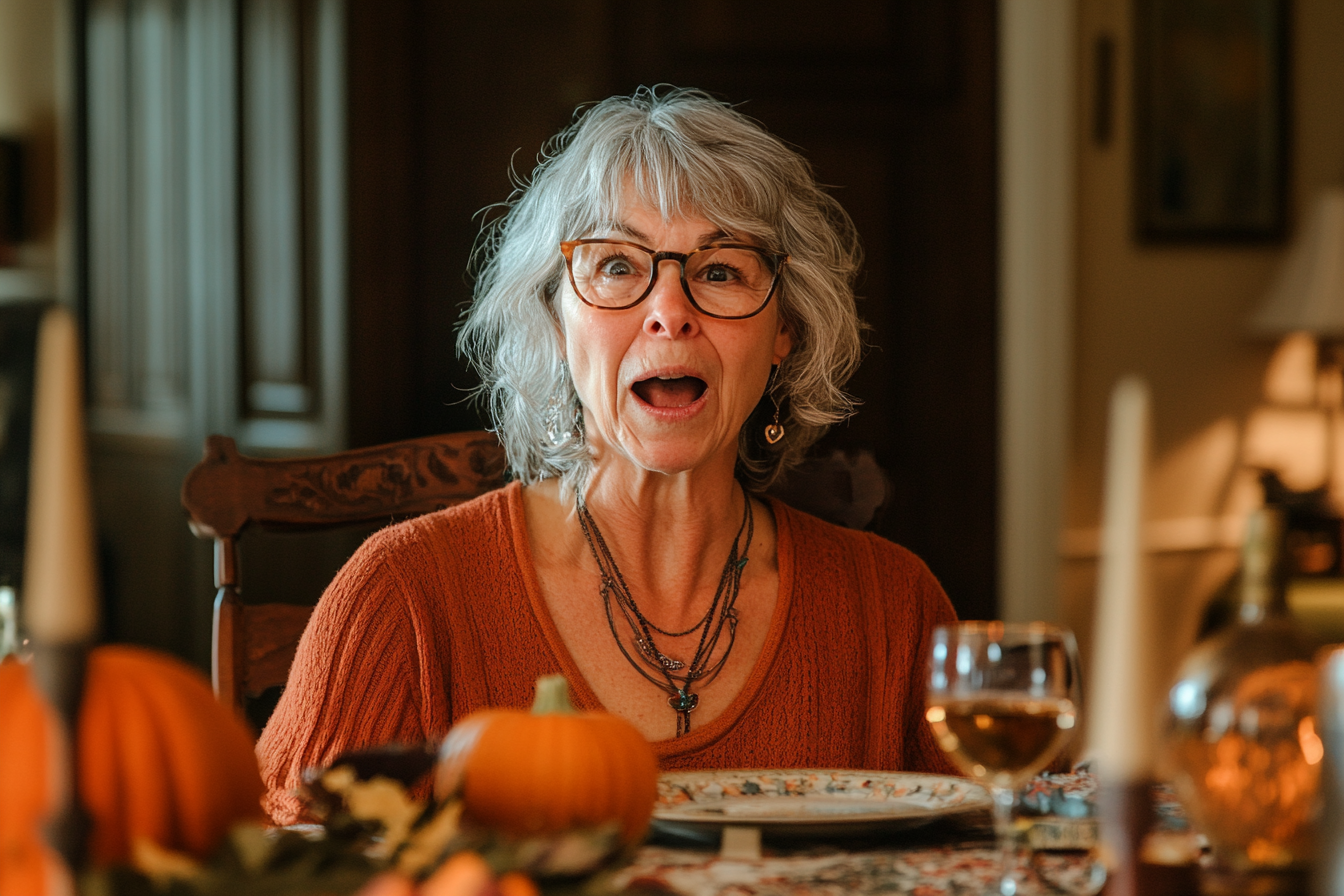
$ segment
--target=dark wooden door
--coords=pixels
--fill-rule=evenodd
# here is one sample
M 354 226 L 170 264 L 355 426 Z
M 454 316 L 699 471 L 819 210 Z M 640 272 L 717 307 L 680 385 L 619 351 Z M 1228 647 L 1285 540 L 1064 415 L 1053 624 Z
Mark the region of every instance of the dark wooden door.
M 650 0 L 636 5 L 599 0 L 518 4 L 448 4 L 431 0 L 367 1 L 350 6 L 351 441 L 360 444 L 481 425 L 475 409 L 462 401 L 473 380 L 454 355 L 453 325 L 471 292 L 466 269 L 480 210 L 509 196 L 509 165 L 526 177 L 544 141 L 570 120 L 575 105 L 656 82 L 701 87 L 734 103 L 805 153 L 854 218 L 864 240 L 867 261 L 858 292 L 872 347 L 851 389 L 864 403 L 858 416 L 826 437 L 819 452 L 870 450 L 891 479 L 893 495 L 877 529 L 925 558 L 965 618 L 996 615 L 996 25 L 994 0 L 829 0 Z

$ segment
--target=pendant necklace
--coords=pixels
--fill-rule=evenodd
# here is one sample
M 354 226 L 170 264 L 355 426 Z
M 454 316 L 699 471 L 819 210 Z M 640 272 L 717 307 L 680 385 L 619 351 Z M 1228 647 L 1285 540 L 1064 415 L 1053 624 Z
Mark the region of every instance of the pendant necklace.
M 585 504 L 581 493 L 576 496 L 577 515 L 585 540 L 598 567 L 602 582 L 600 592 L 613 637 L 625 658 L 642 676 L 668 694 L 668 703 L 677 715 L 677 737 L 690 731 L 690 713 L 698 706 L 699 696 L 691 687 L 702 687 L 714 679 L 723 667 L 734 645 L 738 618 L 735 606 L 754 531 L 754 518 L 750 497 L 743 488 L 745 507 L 743 517 L 726 561 L 714 596 L 704 615 L 693 625 L 681 631 L 670 631 L 656 625 L 647 618 L 636 603 L 595 520 Z M 667 637 L 682 637 L 700 631 L 697 647 L 690 661 L 684 662 L 664 654 L 655 643 L 655 633 Z M 727 644 L 717 662 L 709 664 L 726 628 Z M 618 615 L 629 630 L 634 650 L 628 648 L 617 621 Z

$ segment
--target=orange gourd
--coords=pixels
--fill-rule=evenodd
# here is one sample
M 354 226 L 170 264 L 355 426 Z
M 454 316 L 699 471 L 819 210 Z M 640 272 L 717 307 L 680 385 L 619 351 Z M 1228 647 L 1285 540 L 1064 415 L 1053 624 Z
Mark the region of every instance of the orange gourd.
M 248 727 L 215 699 L 208 681 L 197 670 L 171 657 L 141 648 L 109 644 L 90 650 L 79 720 L 77 773 L 81 799 L 90 818 L 89 859 L 96 867 L 128 862 L 135 838 L 146 838 L 164 848 L 206 859 L 218 846 L 232 825 L 242 820 L 263 820 L 259 802 L 263 789 Z M 0 850 L 22 841 L 22 831 L 33 832 L 50 805 L 50 715 L 24 665 L 10 660 L 0 663 L 0 773 L 7 781 L 0 807 Z M 0 865 L 9 866 L 8 857 L 0 852 Z M 0 894 L 12 892 L 0 885 Z
M 576 713 L 570 704 L 567 684 L 562 675 L 539 679 L 533 710 L 490 709 L 468 715 L 453 727 L 441 747 L 435 782 L 435 796 L 441 799 L 460 793 L 466 817 L 481 825 L 518 837 L 543 835 L 619 822 L 623 843 L 636 842 L 646 831 L 656 796 L 658 766 L 650 744 L 628 721 L 606 713 Z

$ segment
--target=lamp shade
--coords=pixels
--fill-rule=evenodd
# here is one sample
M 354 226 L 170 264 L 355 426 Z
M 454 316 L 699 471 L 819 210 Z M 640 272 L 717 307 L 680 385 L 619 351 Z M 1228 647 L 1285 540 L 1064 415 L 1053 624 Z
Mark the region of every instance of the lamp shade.
M 1334 188 L 1319 195 L 1264 300 L 1250 320 L 1250 328 L 1257 334 L 1276 336 L 1298 331 L 1306 331 L 1319 336 L 1344 336 L 1344 189 Z

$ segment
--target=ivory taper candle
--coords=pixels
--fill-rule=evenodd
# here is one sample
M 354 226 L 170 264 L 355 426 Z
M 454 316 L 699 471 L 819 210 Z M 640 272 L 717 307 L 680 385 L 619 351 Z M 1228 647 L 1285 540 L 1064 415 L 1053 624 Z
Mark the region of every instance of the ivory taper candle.
M 1155 732 L 1152 693 L 1151 610 L 1143 543 L 1144 493 L 1150 436 L 1150 395 L 1144 380 L 1131 376 L 1118 381 L 1111 398 L 1106 459 L 1102 533 L 1088 706 L 1090 751 L 1103 778 L 1116 783 L 1142 780 L 1152 772 Z
M 24 623 L 35 642 L 57 645 L 92 641 L 99 626 L 94 532 L 82 394 L 82 368 L 77 327 L 69 311 L 57 305 L 44 315 L 38 333 L 27 526 L 22 601 Z

